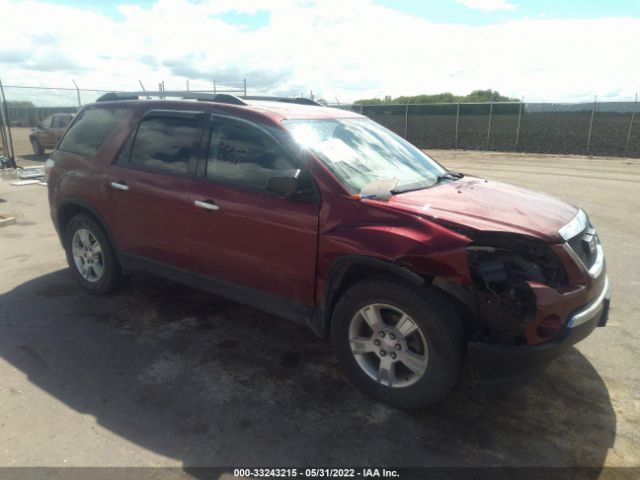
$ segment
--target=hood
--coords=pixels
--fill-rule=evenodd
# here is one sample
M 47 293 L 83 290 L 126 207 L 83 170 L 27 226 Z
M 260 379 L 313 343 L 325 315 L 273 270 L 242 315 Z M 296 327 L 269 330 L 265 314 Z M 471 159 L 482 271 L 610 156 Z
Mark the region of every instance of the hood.
M 411 212 L 436 221 L 462 226 L 481 231 L 504 232 L 523 234 L 540 238 L 548 242 L 558 243 L 563 241 L 557 231 L 572 220 L 578 212 L 577 208 L 548 195 L 504 183 L 471 176 L 466 176 L 461 179 L 441 184 L 431 188 L 393 195 L 388 202 L 389 206 Z

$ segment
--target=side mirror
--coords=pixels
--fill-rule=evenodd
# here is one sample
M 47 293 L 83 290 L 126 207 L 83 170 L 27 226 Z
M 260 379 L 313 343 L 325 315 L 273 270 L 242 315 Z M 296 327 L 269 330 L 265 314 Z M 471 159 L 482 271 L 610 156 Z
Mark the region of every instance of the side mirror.
M 288 172 L 284 175 L 270 178 L 267 183 L 266 190 L 285 197 L 293 196 L 298 191 L 300 169 L 296 169 Z

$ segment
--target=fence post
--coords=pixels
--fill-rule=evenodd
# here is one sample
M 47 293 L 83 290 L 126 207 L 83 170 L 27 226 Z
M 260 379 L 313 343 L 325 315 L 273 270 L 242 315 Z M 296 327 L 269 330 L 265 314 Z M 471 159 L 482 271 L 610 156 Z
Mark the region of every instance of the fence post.
M 595 110 L 596 108 L 597 94 L 594 98 L 594 100 L 591 115 L 590 123 L 589 128 L 587 140 L 586 150 L 587 154 L 590 150 L 590 146 L 592 133 L 593 124 L 594 122 Z
M 0 115 L 2 115 L 7 130 L 7 134 L 8 145 L 5 145 L 5 150 L 8 146 L 8 155 L 10 167 L 15 169 L 17 167 L 11 129 L 10 120 L 6 98 L 4 93 L 4 89 L 1 79 L 0 81 L 0 109 L 1 107 Z
M 522 97 L 520 102 L 519 109 L 517 124 L 516 136 L 515 149 L 516 153 L 518 151 L 519 141 L 521 123 L 521 119 L 523 102 L 524 97 Z
M 489 150 L 490 144 L 490 138 L 492 121 L 493 107 L 494 104 L 493 99 L 490 104 L 490 108 L 489 117 L 488 127 L 486 145 L 486 150 Z
M 79 108 L 82 106 L 81 102 L 80 91 L 78 86 L 76 82 L 72 78 L 72 81 L 75 87 L 77 95 L 78 106 Z
M 409 104 L 407 101 L 405 108 L 405 118 L 404 133 L 404 137 L 405 141 L 407 139 L 408 121 L 408 108 Z
M 460 104 L 458 101 L 457 105 L 456 114 L 455 131 L 454 148 L 457 149 L 458 147 L 458 140 L 459 120 L 460 108 Z
M 628 150 L 631 135 L 633 126 L 634 119 L 637 107 L 638 98 L 638 94 L 636 92 L 635 99 L 630 122 L 627 136 L 626 141 L 624 153 L 624 157 L 626 157 Z
M 146 94 L 146 90 L 142 82 L 141 81 L 140 79 L 139 82 L 139 83 L 141 87 L 143 92 Z M 146 98 L 148 99 L 150 98 L 147 94 Z

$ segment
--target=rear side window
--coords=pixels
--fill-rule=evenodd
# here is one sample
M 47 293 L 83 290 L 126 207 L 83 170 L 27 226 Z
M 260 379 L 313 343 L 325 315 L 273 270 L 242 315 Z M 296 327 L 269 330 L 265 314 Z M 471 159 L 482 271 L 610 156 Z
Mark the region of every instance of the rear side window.
M 173 174 L 184 175 L 188 173 L 189 163 L 196 156 L 201 134 L 202 126 L 201 118 L 175 116 L 156 116 L 142 120 L 138 128 L 131 150 L 129 161 L 132 165 Z M 127 144 L 123 149 L 126 153 Z M 122 156 L 118 161 L 122 163 Z
M 73 124 L 60 143 L 59 150 L 82 155 L 90 156 L 94 156 L 115 127 L 124 117 L 128 110 L 121 108 L 106 109 L 108 108 L 92 108 L 83 111 L 79 119 Z

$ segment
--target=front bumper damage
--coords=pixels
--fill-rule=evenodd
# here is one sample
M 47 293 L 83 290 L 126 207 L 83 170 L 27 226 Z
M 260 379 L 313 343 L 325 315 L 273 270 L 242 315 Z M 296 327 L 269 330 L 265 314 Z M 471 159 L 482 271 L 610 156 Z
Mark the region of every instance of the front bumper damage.
M 556 337 L 551 341 L 538 345 L 507 346 L 488 343 L 474 342 L 468 342 L 468 354 L 470 358 L 472 380 L 475 388 L 484 389 L 517 385 L 525 383 L 545 370 L 552 361 L 567 350 L 573 345 L 587 337 L 597 326 L 605 326 L 608 318 L 611 291 L 609 279 L 605 277 L 600 293 L 592 300 L 569 314 L 564 325 Z

